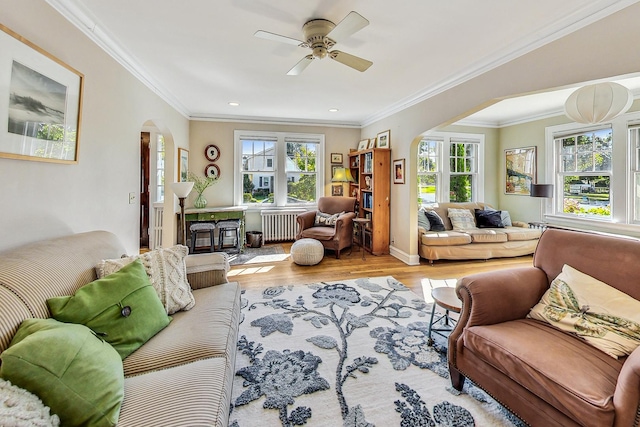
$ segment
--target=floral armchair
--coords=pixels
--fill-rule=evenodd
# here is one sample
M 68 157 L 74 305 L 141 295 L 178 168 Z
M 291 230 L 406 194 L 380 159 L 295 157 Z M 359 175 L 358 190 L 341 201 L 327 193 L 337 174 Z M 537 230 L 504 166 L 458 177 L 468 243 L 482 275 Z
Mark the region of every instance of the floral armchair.
M 309 211 L 302 213 L 297 216 L 298 232 L 295 239 L 309 238 L 317 240 L 321 242 L 325 248 L 335 251 L 337 260 L 339 259 L 341 250 L 352 245 L 353 235 L 353 220 L 356 216 L 355 212 L 356 199 L 352 197 L 321 197 L 318 201 L 318 209 L 313 211 Z

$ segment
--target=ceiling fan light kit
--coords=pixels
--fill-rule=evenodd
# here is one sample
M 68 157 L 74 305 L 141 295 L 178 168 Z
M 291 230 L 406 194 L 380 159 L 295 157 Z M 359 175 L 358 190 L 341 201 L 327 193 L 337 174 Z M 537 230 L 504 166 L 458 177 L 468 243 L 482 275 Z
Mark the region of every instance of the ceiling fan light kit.
M 315 19 L 307 21 L 302 28 L 304 37 L 304 41 L 297 40 L 292 38 L 264 31 L 257 31 L 254 35 L 260 38 L 289 44 L 293 44 L 303 48 L 308 48 L 312 50 L 312 54 L 303 57 L 294 67 L 289 70 L 288 75 L 298 75 L 315 59 L 323 59 L 327 57 L 362 72 L 368 69 L 373 63 L 365 59 L 336 50 L 330 51 L 339 41 L 352 35 L 369 24 L 369 21 L 356 12 L 352 11 L 337 25 L 327 19 Z
M 575 122 L 587 124 L 594 124 L 607 121 L 627 111 L 631 106 L 633 102 L 633 96 L 627 87 L 610 81 L 581 87 L 570 95 L 565 103 L 565 114 Z

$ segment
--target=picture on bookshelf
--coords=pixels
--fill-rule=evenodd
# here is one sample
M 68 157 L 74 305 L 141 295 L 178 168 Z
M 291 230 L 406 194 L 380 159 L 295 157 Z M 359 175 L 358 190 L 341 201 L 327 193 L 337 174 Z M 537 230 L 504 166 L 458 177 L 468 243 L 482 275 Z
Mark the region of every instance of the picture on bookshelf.
M 331 195 L 335 197 L 336 196 L 343 196 L 343 188 L 342 184 L 333 184 L 332 187 L 332 191 Z
M 358 151 L 360 151 L 364 150 L 368 148 L 369 140 L 367 139 L 363 140 L 361 140 L 358 145 Z
M 377 135 L 377 148 L 386 148 L 386 149 L 390 148 L 390 130 L 389 130 L 382 132 Z
M 368 148 L 371 149 L 376 147 L 376 138 L 373 138 L 369 140 Z

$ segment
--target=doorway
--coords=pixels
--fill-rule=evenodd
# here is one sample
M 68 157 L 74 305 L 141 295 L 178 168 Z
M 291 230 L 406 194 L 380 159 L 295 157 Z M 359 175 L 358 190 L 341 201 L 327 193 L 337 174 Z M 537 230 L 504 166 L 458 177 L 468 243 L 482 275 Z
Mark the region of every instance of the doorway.
M 141 150 L 140 161 L 141 178 L 140 183 L 140 216 L 139 220 L 140 228 L 140 251 L 149 250 L 149 230 L 150 226 L 149 215 L 149 204 L 150 196 L 149 192 L 150 182 L 150 148 L 151 136 L 150 132 L 141 132 L 140 137 Z

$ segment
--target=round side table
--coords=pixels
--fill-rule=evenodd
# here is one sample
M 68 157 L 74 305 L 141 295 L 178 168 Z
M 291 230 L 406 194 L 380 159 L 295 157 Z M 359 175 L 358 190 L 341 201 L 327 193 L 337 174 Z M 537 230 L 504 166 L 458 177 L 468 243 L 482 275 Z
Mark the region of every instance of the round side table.
M 431 315 L 428 332 L 428 344 L 432 345 L 434 341 L 431 336 L 432 332 L 446 338 L 448 335 L 454 328 L 457 321 L 450 316 L 450 312 L 460 314 L 463 303 L 459 300 L 453 287 L 439 287 L 432 290 L 431 295 L 433 299 L 433 303 Z M 445 313 L 439 317 L 435 317 L 436 305 L 444 309 Z M 444 324 L 437 329 L 432 326 L 440 322 Z

